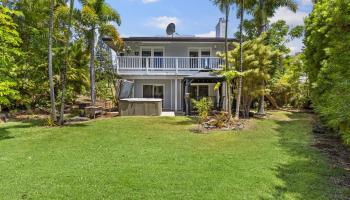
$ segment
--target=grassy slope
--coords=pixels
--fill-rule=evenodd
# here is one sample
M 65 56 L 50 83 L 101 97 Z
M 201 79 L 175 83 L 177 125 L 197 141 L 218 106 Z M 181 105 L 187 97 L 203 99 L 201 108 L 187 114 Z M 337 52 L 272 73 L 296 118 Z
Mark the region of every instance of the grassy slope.
M 318 152 L 309 146 L 311 139 L 309 117 L 305 114 L 280 113 L 273 113 L 273 119 L 255 122 L 249 130 L 233 134 L 229 133 L 194 134 L 187 131 L 192 124 L 191 120 L 184 117 L 171 118 L 141 117 L 133 117 L 117 118 L 60 128 L 48 128 L 38 127 L 34 124 L 13 122 L 4 125 L 0 123 L 0 191 L 1 199 L 61 199 L 65 198 L 84 199 L 99 199 L 103 198 L 118 199 L 258 199 L 331 199 L 341 191 L 330 182 L 330 176 L 338 176 L 340 171 L 330 168 Z

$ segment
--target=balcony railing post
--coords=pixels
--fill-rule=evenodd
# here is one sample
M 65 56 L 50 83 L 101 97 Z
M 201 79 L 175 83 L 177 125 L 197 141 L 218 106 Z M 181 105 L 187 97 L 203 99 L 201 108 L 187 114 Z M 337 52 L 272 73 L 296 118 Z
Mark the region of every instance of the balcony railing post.
M 178 58 L 176 58 L 176 74 L 178 74 L 178 68 L 179 62 Z
M 198 72 L 200 70 L 201 60 L 200 58 L 197 58 L 198 61 L 197 62 Z
M 131 56 L 117 56 L 114 65 L 116 72 L 121 73 L 125 73 L 130 71 L 135 70 L 135 72 L 140 72 L 150 74 L 154 72 L 159 71 L 159 72 L 164 71 L 171 70 L 173 74 L 178 75 L 180 71 L 194 71 L 204 69 L 214 69 L 216 70 L 221 69 L 223 62 L 222 58 L 212 57 L 153 57 Z
M 149 65 L 149 60 L 146 56 L 146 72 L 148 75 Z
M 118 74 L 119 72 L 120 63 L 119 65 L 120 58 L 118 55 L 116 58 L 116 64 L 117 70 L 116 68 L 117 72 Z

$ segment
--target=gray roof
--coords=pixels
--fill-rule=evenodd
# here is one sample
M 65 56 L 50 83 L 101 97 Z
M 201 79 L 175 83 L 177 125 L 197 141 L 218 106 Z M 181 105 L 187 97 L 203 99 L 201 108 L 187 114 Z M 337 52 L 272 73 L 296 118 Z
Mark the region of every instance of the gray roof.
M 138 41 L 143 42 L 141 41 L 154 42 L 162 41 L 169 42 L 225 42 L 225 38 L 207 37 L 201 37 L 188 36 L 184 37 L 134 37 L 122 38 L 123 41 Z M 235 39 L 229 37 L 228 42 L 231 42 L 236 41 Z
M 224 77 L 216 72 L 212 71 L 199 71 L 199 72 L 189 76 L 186 76 L 185 79 L 211 79 L 220 80 L 224 78 Z
M 223 43 L 225 42 L 225 38 L 207 37 L 201 37 L 188 36 L 184 37 L 134 37 L 122 38 L 123 41 L 128 42 L 191 42 L 210 43 Z M 118 50 L 114 43 L 112 42 L 112 38 L 108 37 L 103 37 L 102 40 L 110 47 L 116 51 Z M 228 38 L 228 42 L 237 42 L 237 40 L 232 38 Z

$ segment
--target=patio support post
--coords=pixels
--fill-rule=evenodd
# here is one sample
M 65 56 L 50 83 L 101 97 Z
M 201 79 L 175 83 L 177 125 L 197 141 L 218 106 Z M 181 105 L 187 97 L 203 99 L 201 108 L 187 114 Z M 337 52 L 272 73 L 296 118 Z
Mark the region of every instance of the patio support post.
M 185 82 L 185 97 L 186 111 L 186 115 L 187 117 L 190 113 L 190 107 L 189 109 L 190 103 L 189 88 L 191 84 L 192 80 L 190 80 L 186 79 Z
M 221 83 L 220 86 L 218 90 L 219 94 L 219 103 L 218 107 L 221 112 L 223 108 L 223 104 L 222 89 L 223 87 Z
M 174 94 L 175 98 L 174 104 L 175 106 L 175 110 L 174 108 L 175 112 L 179 109 L 177 107 L 178 93 L 178 80 L 179 79 L 175 78 L 175 96 Z
M 224 111 L 228 111 L 227 95 L 227 88 L 226 90 L 227 85 L 226 81 L 223 82 L 222 91 L 223 89 L 222 94 L 222 98 L 223 96 L 222 100 L 223 104 L 222 102 L 223 107 L 222 105 Z

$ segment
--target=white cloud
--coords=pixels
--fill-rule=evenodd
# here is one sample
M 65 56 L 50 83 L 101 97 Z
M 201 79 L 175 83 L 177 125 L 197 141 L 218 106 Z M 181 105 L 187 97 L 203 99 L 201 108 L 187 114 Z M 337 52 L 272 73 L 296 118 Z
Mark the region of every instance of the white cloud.
M 149 20 L 146 24 L 146 26 L 154 27 L 157 28 L 162 29 L 166 29 L 167 25 L 170 23 L 176 23 L 174 24 L 178 25 L 182 22 L 176 17 L 166 16 L 160 16 L 158 17 L 154 17 Z
M 207 33 L 197 34 L 194 36 L 198 37 L 216 37 L 216 32 L 215 31 L 211 31 Z
M 303 39 L 299 38 L 300 39 L 295 39 L 286 44 L 287 47 L 291 50 L 290 55 L 294 55 L 296 53 L 301 52 L 304 45 L 303 44 Z
M 275 22 L 279 20 L 285 20 L 288 25 L 293 27 L 297 25 L 302 25 L 304 22 L 304 18 L 308 16 L 308 13 L 300 11 L 298 11 L 295 13 L 285 7 L 280 7 L 282 8 L 277 9 L 274 16 L 271 18 L 270 19 L 271 22 Z
M 300 0 L 299 3 L 299 5 L 304 6 L 309 6 L 313 5 L 312 0 Z
M 143 0 L 141 1 L 145 4 L 158 2 L 160 0 Z

